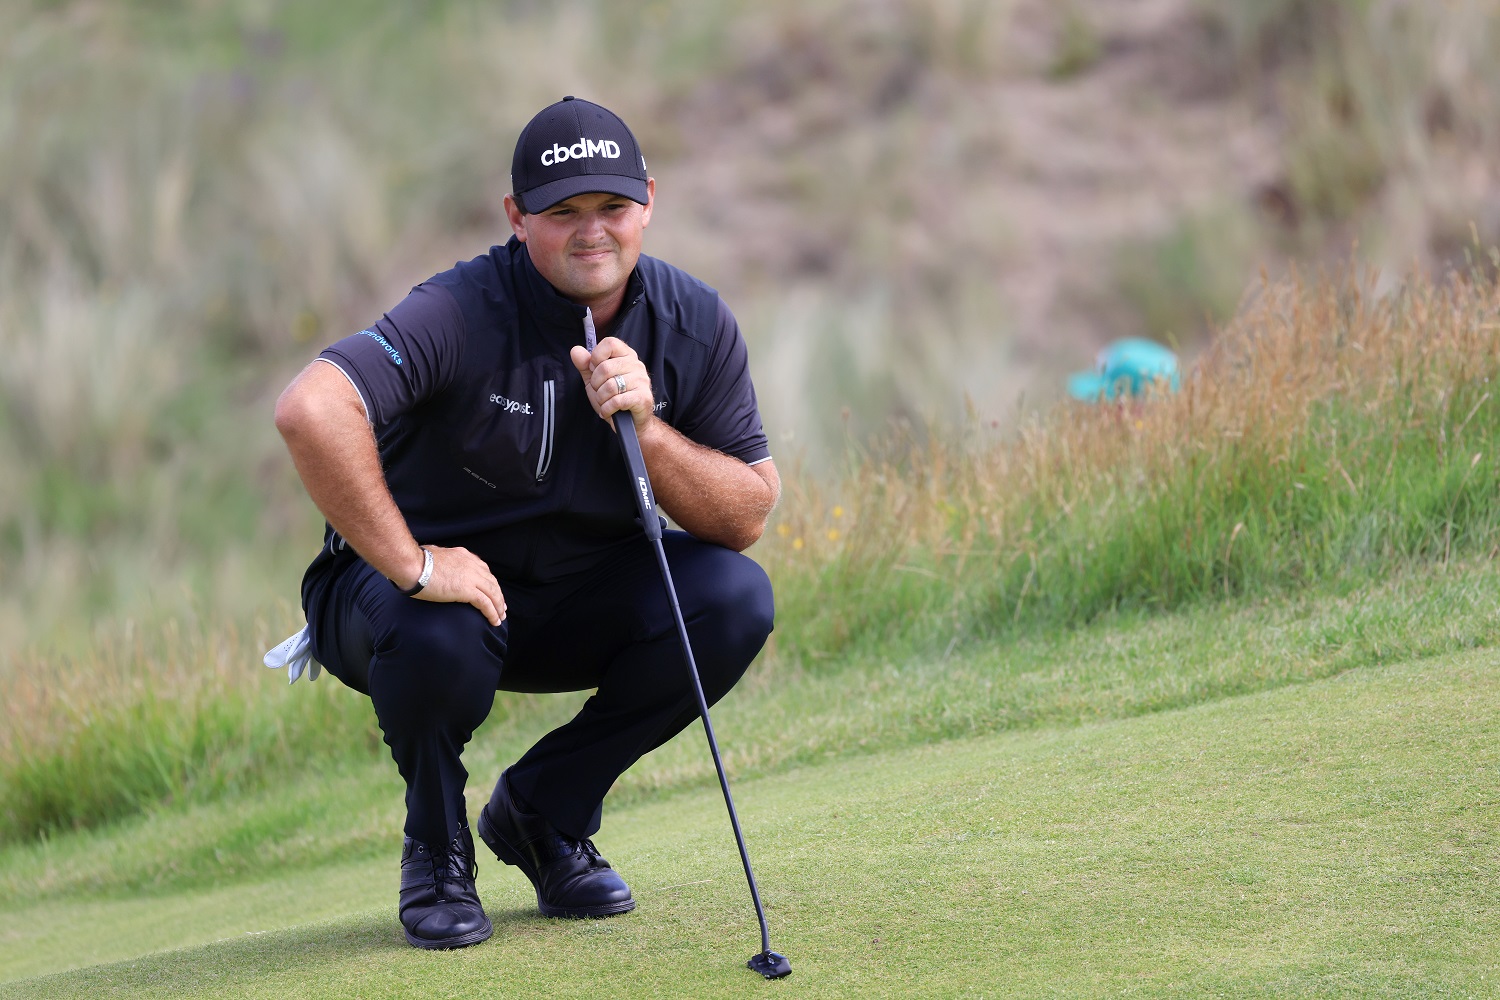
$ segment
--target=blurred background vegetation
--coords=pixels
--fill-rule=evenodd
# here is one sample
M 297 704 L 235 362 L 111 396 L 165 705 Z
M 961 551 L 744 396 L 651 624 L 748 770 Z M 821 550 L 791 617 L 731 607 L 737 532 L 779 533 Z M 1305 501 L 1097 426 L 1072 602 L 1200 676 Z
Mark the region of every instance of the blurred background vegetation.
M 1262 280 L 1356 259 L 1374 270 L 1363 291 L 1379 296 L 1411 268 L 1484 277 L 1500 227 L 1500 2 L 1372 0 L 770 0 L 293 2 L 289 0 L 0 0 L 0 557 L 0 678 L 160 670 L 183 686 L 204 661 L 227 678 L 246 651 L 297 627 L 296 585 L 321 523 L 297 482 L 269 419 L 277 392 L 323 345 L 367 324 L 416 282 L 509 236 L 500 208 L 515 134 L 535 110 L 568 93 L 601 101 L 633 124 L 660 187 L 648 248 L 721 289 L 746 330 L 773 449 L 793 482 L 776 530 L 755 552 L 770 564 L 849 541 L 851 518 L 903 474 L 964 492 L 933 465 L 1015 438 L 1061 395 L 1062 377 L 1114 337 L 1145 334 L 1196 358 Z M 1369 554 L 1450 552 L 1455 510 L 1490 474 L 1443 452 L 1433 473 L 1449 483 L 1446 537 L 1423 521 L 1409 543 L 1370 542 Z M 1181 582 L 1118 578 L 1119 589 L 1084 595 L 1083 616 L 1124 601 L 1159 602 Z M 986 596 L 1015 616 L 1038 595 L 1036 555 Z M 986 500 L 974 500 L 963 528 L 940 492 L 921 500 L 949 531 L 985 534 Z M 914 438 L 890 436 L 891 421 L 955 442 L 884 464 Z M 1210 555 L 1192 592 L 1234 589 L 1229 556 Z M 826 577 L 784 580 L 813 607 Z M 1466 344 L 1463 386 L 1487 348 Z M 1340 541 L 1318 557 L 1338 566 L 1350 550 Z M 826 624 L 847 639 L 857 617 Z M 1489 317 L 1481 294 L 1464 315 Z M 887 611 L 915 599 L 892 590 Z

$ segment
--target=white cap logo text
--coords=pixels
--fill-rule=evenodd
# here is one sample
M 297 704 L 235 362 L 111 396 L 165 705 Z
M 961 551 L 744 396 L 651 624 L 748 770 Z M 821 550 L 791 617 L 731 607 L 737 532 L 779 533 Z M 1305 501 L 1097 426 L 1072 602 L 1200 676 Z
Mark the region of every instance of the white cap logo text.
M 580 159 L 601 156 L 609 158 L 618 158 L 621 154 L 619 145 L 613 140 L 594 141 L 581 136 L 579 141 L 565 148 L 555 142 L 551 148 L 540 155 L 542 164 L 548 166 L 560 164 L 570 159 Z

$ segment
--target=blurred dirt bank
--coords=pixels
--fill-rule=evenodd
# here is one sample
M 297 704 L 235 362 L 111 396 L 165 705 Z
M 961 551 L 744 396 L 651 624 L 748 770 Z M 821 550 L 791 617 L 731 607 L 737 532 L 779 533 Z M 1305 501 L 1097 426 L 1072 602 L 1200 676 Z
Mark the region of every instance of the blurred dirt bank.
M 288 597 L 317 525 L 268 419 L 275 393 L 324 344 L 367 324 L 415 282 L 507 236 L 500 208 L 515 133 L 536 109 L 569 92 L 613 106 L 637 129 L 661 195 L 647 248 L 721 288 L 745 328 L 777 457 L 816 471 L 852 435 L 879 434 L 893 415 L 960 424 L 968 408 L 1003 431 L 1027 408 L 1046 405 L 1103 342 L 1133 334 L 1176 343 L 1189 358 L 1267 270 L 1360 258 L 1394 279 L 1409 266 L 1466 267 L 1499 237 L 1500 1 L 1152 0 L 654 0 L 648 3 L 427 0 L 421 3 L 161 0 L 0 2 L 0 308 L 0 652 L 44 636 L 86 647 L 89 636 L 67 626 L 144 608 L 262 608 L 268 589 Z

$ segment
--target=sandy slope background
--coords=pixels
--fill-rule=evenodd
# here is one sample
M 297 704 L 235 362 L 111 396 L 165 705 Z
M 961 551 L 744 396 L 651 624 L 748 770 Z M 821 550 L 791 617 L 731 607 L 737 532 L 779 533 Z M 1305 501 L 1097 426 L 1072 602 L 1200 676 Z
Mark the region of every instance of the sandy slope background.
M 1273 276 L 1356 258 L 1392 280 L 1408 267 L 1491 266 L 1485 252 L 1500 232 L 1496 2 L 1140 0 L 910 0 L 417 3 L 0 1 L 0 353 L 0 664 L 27 647 L 78 653 L 176 615 L 251 619 L 292 594 L 318 525 L 268 420 L 275 394 L 321 345 L 366 325 L 415 282 L 507 236 L 499 210 L 515 133 L 536 109 L 568 92 L 610 103 L 636 126 L 662 194 L 648 248 L 715 283 L 742 317 L 777 458 L 801 479 L 821 478 L 847 442 L 884 434 L 892 417 L 957 428 L 970 412 L 999 435 L 1061 394 L 1062 379 L 1111 338 L 1142 333 L 1177 345 L 1189 362 L 1265 271 Z

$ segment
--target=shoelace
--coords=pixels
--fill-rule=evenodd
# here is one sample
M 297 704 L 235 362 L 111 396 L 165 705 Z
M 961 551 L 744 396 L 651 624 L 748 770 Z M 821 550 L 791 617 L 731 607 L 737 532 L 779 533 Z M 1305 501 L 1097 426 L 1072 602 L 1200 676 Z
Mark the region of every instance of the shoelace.
M 542 862 L 544 867 L 568 858 L 575 858 L 581 855 L 589 859 L 591 868 L 600 867 L 612 867 L 608 861 L 603 858 L 591 839 L 575 839 L 554 830 L 550 839 L 552 848 L 550 855 Z
M 433 873 L 436 892 L 441 899 L 449 899 L 446 887 L 451 884 L 459 884 L 461 892 L 464 881 L 472 885 L 476 880 L 478 871 L 477 859 L 471 855 L 466 858 L 468 863 L 465 878 L 455 877 L 452 868 L 452 855 L 443 857 L 439 868 L 437 856 L 433 856 Z
M 456 877 L 452 870 L 452 854 L 439 855 L 429 850 L 426 851 L 425 863 L 431 873 L 435 891 L 440 899 L 448 899 L 446 888 L 449 883 L 476 882 L 478 873 L 477 858 L 470 854 L 465 857 L 461 855 L 468 863 L 465 877 Z M 424 862 L 415 856 L 403 864 L 403 868 L 421 866 Z
M 578 842 L 578 853 L 584 854 L 593 860 L 608 866 L 609 864 L 602 856 L 593 843 L 591 839 L 584 839 Z

